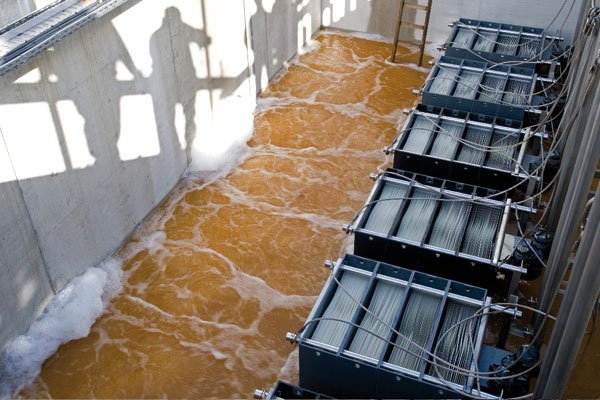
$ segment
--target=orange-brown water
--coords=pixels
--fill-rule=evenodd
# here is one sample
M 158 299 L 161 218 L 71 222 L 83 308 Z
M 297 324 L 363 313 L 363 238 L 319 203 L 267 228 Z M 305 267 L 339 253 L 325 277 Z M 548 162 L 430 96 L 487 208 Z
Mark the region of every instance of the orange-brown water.
M 386 161 L 381 149 L 392 141 L 402 117 L 401 109 L 412 105 L 415 99 L 410 90 L 421 86 L 427 74 L 410 68 L 387 65 L 391 45 L 334 34 L 319 35 L 320 49 L 302 56 L 261 96 L 249 158 L 230 175 L 207 186 L 192 177 L 184 180 L 120 253 L 124 266 L 124 289 L 95 324 L 88 337 L 64 345 L 44 364 L 40 378 L 21 394 L 27 397 L 82 398 L 199 397 L 249 397 L 254 389 L 271 386 L 293 348 L 283 339 L 286 332 L 300 328 L 328 276 L 322 260 L 339 257 L 346 237 L 340 229 L 363 204 L 373 184 L 367 177 Z M 406 49 L 400 49 L 405 61 L 415 62 L 416 54 Z

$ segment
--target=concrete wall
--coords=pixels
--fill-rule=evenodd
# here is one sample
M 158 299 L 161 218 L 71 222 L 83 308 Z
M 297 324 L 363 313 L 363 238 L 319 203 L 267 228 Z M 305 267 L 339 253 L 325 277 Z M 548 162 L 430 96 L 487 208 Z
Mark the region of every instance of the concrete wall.
M 441 44 L 445 42 L 450 31 L 448 23 L 462 17 L 510 23 L 522 25 L 546 28 L 558 13 L 556 21 L 551 24 L 547 31 L 553 34 L 564 24 L 562 34 L 568 42 L 572 41 L 581 0 L 575 0 L 573 10 L 570 14 L 571 2 L 567 2 L 566 6 L 561 10 L 564 0 L 441 0 L 434 0 L 428 34 L 428 42 Z M 395 0 L 322 0 L 322 14 L 323 26 L 377 34 L 392 38 L 394 31 L 396 14 L 399 2 Z M 406 12 L 403 20 L 423 23 L 422 13 Z M 413 36 L 412 32 L 402 32 L 403 40 Z M 426 0 L 413 0 L 421 4 L 426 4 Z
M 250 26 L 255 63 L 256 85 L 257 92 L 261 91 L 282 67 L 284 62 L 294 56 L 321 26 L 321 1 L 309 0 L 258 0 L 256 10 L 251 19 Z
M 218 126 L 218 119 L 232 116 L 220 111 L 233 98 L 249 111 L 255 103 L 255 95 L 320 25 L 320 2 L 316 0 L 268 0 L 256 2 L 252 0 L 131 0 L 110 14 L 86 26 L 12 72 L 0 78 L 0 350 L 11 337 L 24 331 L 53 295 L 71 279 L 111 254 L 144 218 L 172 189 L 189 163 L 193 138 L 220 134 L 209 127 Z

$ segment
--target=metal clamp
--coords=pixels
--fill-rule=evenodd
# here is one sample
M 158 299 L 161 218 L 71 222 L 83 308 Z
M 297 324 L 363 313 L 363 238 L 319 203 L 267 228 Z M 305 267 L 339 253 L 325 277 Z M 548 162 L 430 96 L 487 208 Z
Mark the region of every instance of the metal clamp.
M 342 227 L 342 230 L 348 234 L 351 234 L 355 232 L 355 228 L 351 225 L 344 224 Z

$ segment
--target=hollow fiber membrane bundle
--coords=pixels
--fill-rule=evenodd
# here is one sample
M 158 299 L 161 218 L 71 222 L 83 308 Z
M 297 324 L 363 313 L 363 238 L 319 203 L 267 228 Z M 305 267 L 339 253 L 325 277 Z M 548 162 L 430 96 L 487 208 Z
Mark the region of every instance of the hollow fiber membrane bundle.
M 348 272 L 344 272 L 340 281 L 340 286 L 337 287 L 334 295 L 321 318 L 332 318 L 344 321 L 350 322 L 358 306 L 356 301 L 360 301 L 362 295 L 368 284 L 369 278 L 363 275 Z M 340 321 L 324 320 L 320 320 L 317 325 L 310 339 L 336 347 L 339 347 L 348 328 L 349 324 Z
M 459 29 L 451 45 L 452 47 L 469 49 L 474 38 L 476 34 L 473 30 L 466 28 L 459 28 Z
M 478 311 L 477 307 L 463 304 L 450 300 L 447 305 L 441 330 L 435 353 L 436 356 L 459 368 L 469 370 L 471 366 L 474 352 L 474 332 L 477 325 L 477 318 L 470 318 Z M 429 370 L 429 374 L 457 384 L 464 385 L 468 377 L 465 373 L 444 363 L 438 361 L 438 367 L 430 366 Z
M 495 44 L 495 40 L 498 35 L 494 32 L 487 32 L 479 32 L 479 36 L 473 48 L 473 50 L 485 52 L 492 52 Z
M 452 89 L 458 74 L 458 70 L 451 68 L 440 68 L 437 73 L 431 85 L 430 84 L 429 92 L 437 94 L 445 95 L 449 95 Z
M 486 151 L 479 146 L 487 146 L 492 135 L 492 131 L 489 129 L 485 129 L 468 126 L 465 136 L 465 142 L 456 160 L 477 165 L 481 165 L 485 159 Z
M 483 79 L 481 83 L 481 92 L 478 100 L 483 101 L 496 103 L 500 102 L 503 95 L 503 91 L 504 79 L 502 78 L 487 74 L 486 74 Z
M 386 343 L 381 337 L 385 338 L 390 333 L 392 324 L 401 303 L 405 288 L 385 281 L 378 281 L 374 291 L 373 296 L 368 308 L 369 312 L 365 314 L 360 324 L 361 329 L 358 329 L 350 345 L 349 350 L 358 354 L 373 358 L 378 359 Z
M 432 121 L 422 116 L 416 116 L 412 126 L 409 131 L 407 139 L 403 146 L 403 150 L 418 154 L 423 154 L 436 127 L 435 122 Z
M 441 204 L 439 212 L 433 226 L 429 244 L 441 248 L 451 250 L 455 250 L 459 244 L 460 238 L 460 234 L 463 230 L 468 220 L 471 204 L 463 201 L 446 201 Z
M 505 103 L 515 105 L 522 106 L 527 105 L 527 96 L 529 91 L 530 85 L 526 82 L 510 79 L 507 84 L 504 95 L 503 100 Z
M 395 183 L 385 182 L 379 200 L 374 206 L 365 224 L 365 229 L 387 235 L 391 228 L 395 218 L 407 194 L 407 187 L 403 185 L 393 184 Z
M 426 232 L 429 219 L 434 211 L 438 195 L 423 189 L 414 189 L 410 202 L 403 216 L 398 230 L 396 236 L 403 239 L 418 242 L 422 240 Z
M 466 229 L 461 251 L 474 256 L 487 259 L 491 259 L 494 246 L 494 241 L 495 233 L 499 223 L 501 211 L 496 208 L 477 204 L 473 206 L 470 220 Z
M 480 77 L 481 73 L 477 72 L 469 71 L 461 71 L 460 79 L 457 84 L 453 96 L 463 98 L 470 99 L 474 99 L 478 91 L 478 84 Z
M 445 121 L 441 123 L 440 129 L 434 142 L 430 154 L 432 156 L 448 160 L 452 158 L 459 143 L 458 141 L 459 140 L 463 130 L 463 126 L 455 123 Z
M 518 140 L 517 136 L 502 134 L 498 133 L 494 133 L 491 145 L 499 148 L 490 150 L 490 156 L 486 162 L 486 166 L 499 169 L 510 170 L 514 162 L 513 157 L 515 150 L 514 146 Z
M 400 334 L 395 341 L 395 345 L 390 355 L 389 363 L 412 370 L 417 370 L 422 358 L 424 351 L 423 349 L 427 344 L 428 339 L 432 333 L 436 318 L 437 309 L 440 302 L 440 298 L 428 293 L 416 291 L 412 291 L 398 330 Z
M 540 44 L 540 40 L 535 38 L 521 37 L 521 43 L 518 48 L 518 56 L 522 57 L 526 57 L 529 59 L 533 59 L 537 58 Z
M 496 53 L 508 55 L 515 55 L 517 51 L 519 41 L 519 37 L 514 35 L 504 35 L 500 34 L 497 40 L 497 44 Z

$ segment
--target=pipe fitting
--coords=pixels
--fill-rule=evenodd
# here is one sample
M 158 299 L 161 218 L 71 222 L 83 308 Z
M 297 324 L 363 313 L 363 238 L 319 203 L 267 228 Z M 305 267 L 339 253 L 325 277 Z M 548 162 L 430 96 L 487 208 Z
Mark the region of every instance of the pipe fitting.
M 412 92 L 413 94 L 418 96 L 422 94 L 421 89 L 413 89 Z
M 262 400 L 267 399 L 268 395 L 268 394 L 265 390 L 257 389 L 256 389 L 253 394 L 253 398 L 256 399 Z
M 289 332 L 285 334 L 285 339 L 292 344 L 294 344 L 298 343 L 298 335 L 294 333 Z
M 329 269 L 333 269 L 335 265 L 335 262 L 332 260 L 325 260 L 324 265 L 326 267 Z
M 342 230 L 348 234 L 351 234 L 355 232 L 354 227 L 350 225 L 345 224 L 342 226 Z

